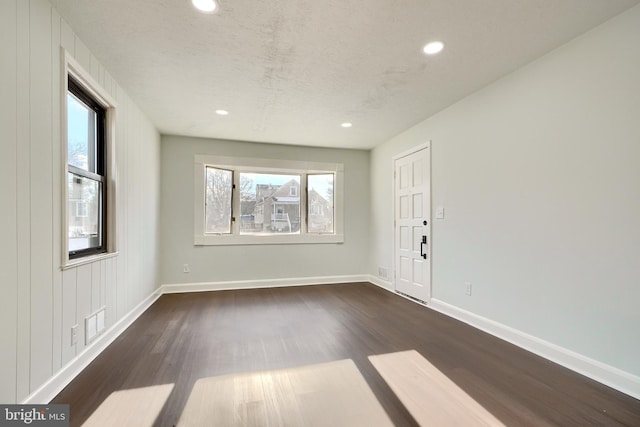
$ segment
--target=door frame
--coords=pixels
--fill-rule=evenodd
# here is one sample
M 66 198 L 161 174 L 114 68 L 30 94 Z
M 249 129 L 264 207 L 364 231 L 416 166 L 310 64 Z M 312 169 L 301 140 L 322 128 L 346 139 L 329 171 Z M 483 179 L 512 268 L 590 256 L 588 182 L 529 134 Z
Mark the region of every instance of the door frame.
M 391 164 L 392 182 L 392 222 L 393 242 L 392 281 L 393 291 L 399 295 L 422 305 L 428 305 L 432 297 L 432 264 L 433 246 L 432 223 L 432 198 L 431 194 L 432 186 L 432 153 L 431 149 L 432 141 L 428 140 L 427 142 L 420 144 L 393 156 Z M 429 206 L 427 225 L 431 241 L 428 246 L 429 254 L 427 261 L 429 266 L 429 274 L 428 278 L 429 284 L 429 299 L 423 303 L 420 301 L 402 293 L 397 291 L 397 273 L 398 269 L 397 262 L 397 248 L 398 246 L 396 228 L 396 179 L 399 179 L 396 175 L 396 161 L 402 158 L 418 152 L 425 149 L 429 149 L 428 176 Z

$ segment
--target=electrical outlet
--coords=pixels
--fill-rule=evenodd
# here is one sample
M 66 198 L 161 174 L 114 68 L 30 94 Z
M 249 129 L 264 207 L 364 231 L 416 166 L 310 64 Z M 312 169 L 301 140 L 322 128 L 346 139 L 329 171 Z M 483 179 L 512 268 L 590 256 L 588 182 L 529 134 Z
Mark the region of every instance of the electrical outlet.
M 184 264 L 183 267 L 183 273 L 190 273 L 190 269 L 189 264 Z
M 77 342 L 77 335 L 78 325 L 75 325 L 71 327 L 71 345 L 75 345 Z
M 465 293 L 467 296 L 471 296 L 472 292 L 472 286 L 471 282 L 465 282 Z

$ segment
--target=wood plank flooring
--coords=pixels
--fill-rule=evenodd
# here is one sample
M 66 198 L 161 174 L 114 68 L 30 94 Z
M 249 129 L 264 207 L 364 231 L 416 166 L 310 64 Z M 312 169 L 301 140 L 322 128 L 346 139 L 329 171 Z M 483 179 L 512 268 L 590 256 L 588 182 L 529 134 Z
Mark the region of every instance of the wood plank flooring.
M 156 426 L 173 426 L 177 423 L 196 381 L 202 378 L 228 374 L 280 369 L 347 359 L 352 359 L 380 403 L 396 426 L 413 426 L 418 425 L 367 358 L 371 356 L 415 349 L 437 369 L 506 426 L 640 426 L 640 401 L 616 391 L 478 330 L 367 283 L 164 295 L 55 398 L 51 403 L 69 403 L 71 412 L 71 426 L 81 425 L 114 392 L 173 383 L 173 388 L 155 422 Z

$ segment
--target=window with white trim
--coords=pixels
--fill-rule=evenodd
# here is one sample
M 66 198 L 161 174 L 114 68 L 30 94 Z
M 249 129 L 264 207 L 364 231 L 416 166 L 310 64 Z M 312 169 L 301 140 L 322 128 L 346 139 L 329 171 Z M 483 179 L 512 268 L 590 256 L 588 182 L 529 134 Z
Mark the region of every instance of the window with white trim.
M 115 252 L 114 226 L 115 222 L 114 205 L 115 179 L 111 171 L 114 156 L 113 131 L 115 112 L 115 104 L 109 96 L 92 78 L 67 52 L 63 51 L 65 68 L 64 79 L 62 83 L 64 104 L 62 119 L 64 163 L 64 194 L 63 213 L 66 223 L 62 267 L 93 259 Z
M 329 243 L 343 243 L 342 205 L 343 164 L 225 157 L 198 155 L 195 160 L 194 244 L 199 245 Z
M 68 244 L 69 258 L 76 258 L 91 254 L 106 252 L 105 238 L 106 228 L 104 223 L 106 203 L 106 192 L 105 183 L 106 173 L 105 162 L 106 156 L 105 143 L 105 109 L 70 75 L 68 81 L 67 106 L 67 150 L 68 220 Z

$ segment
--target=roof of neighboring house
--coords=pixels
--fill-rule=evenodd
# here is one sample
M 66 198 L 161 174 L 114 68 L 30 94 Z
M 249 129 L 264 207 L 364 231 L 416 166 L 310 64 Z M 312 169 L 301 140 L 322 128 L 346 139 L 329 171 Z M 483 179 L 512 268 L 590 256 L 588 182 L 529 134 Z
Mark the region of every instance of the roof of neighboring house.
M 283 184 L 279 187 L 276 187 L 273 192 L 264 198 L 271 198 L 278 202 L 285 203 L 292 203 L 299 202 L 300 198 L 299 196 L 291 196 L 288 189 L 295 185 L 298 189 L 300 185 L 299 182 L 292 178 L 291 180 Z M 309 199 L 312 199 L 328 205 L 331 203 L 323 196 L 313 189 L 309 190 Z M 263 188 L 263 189 L 268 187 L 268 185 L 260 184 Z M 255 204 L 263 204 L 262 199 Z
M 300 183 L 294 179 L 292 179 L 287 182 L 283 184 L 274 191 L 269 197 L 275 197 L 279 200 L 287 197 L 291 197 L 289 192 L 289 188 L 293 187 L 300 188 Z M 300 199 L 297 196 L 296 199 Z

